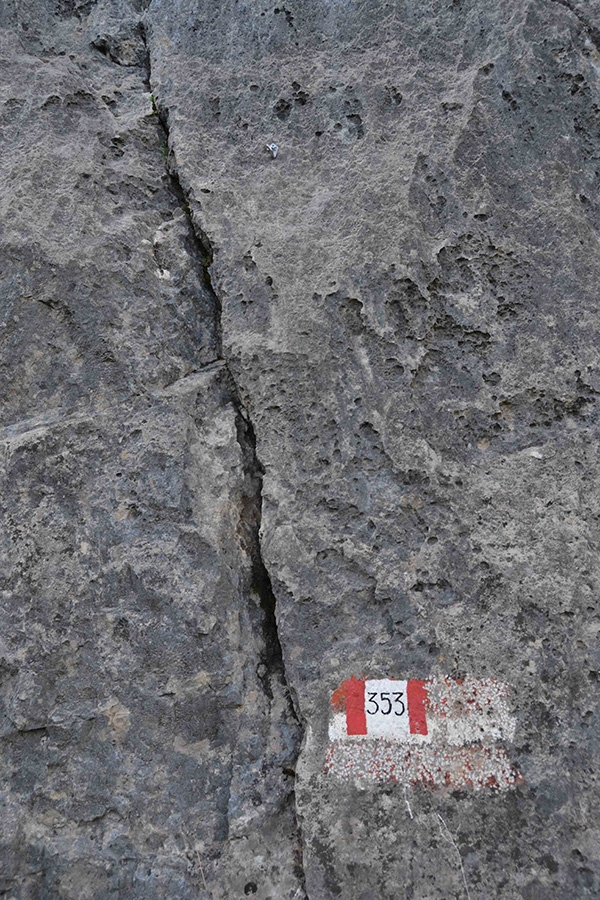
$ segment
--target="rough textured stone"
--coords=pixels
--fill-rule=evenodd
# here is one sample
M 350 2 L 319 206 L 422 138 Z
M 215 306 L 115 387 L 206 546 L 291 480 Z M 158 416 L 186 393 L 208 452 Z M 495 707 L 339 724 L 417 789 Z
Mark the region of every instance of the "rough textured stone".
M 598 303 L 600 3 L 571 0 L 423 0 L 285 0 L 285 6 L 233 0 L 163 0 L 123 3 L 7 3 L 2 12 L 2 262 L 4 487 L 2 673 L 5 809 L 0 891 L 13 898 L 55 897 L 378 898 L 594 898 L 600 894 L 597 769 L 598 592 Z M 330 694 L 349 676 L 495 678 L 510 685 L 517 734 L 506 750 L 523 779 L 506 793 L 339 781 L 325 771 Z

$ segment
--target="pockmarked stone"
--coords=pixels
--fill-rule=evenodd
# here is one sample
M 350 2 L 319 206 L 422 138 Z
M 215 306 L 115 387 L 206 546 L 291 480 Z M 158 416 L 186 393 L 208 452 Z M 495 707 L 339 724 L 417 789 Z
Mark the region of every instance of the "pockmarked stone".
M 227 0 L 10 0 L 0 4 L 0 732 L 0 896 L 14 900 L 465 900 L 597 900 L 600 896 L 599 764 L 600 328 L 600 0 L 286 0 L 285 5 Z M 330 711 L 330 697 L 352 673 L 355 683 Z

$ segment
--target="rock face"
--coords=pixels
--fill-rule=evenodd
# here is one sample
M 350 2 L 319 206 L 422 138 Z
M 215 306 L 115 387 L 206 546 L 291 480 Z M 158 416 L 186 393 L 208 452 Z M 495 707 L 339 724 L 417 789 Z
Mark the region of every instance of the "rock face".
M 285 7 L 238 0 L 36 0 L 8 3 L 2 9 L 0 285 L 3 467 L 0 671 L 2 799 L 0 895 L 16 900 L 239 898 L 341 900 L 555 900 L 600 897 L 598 806 L 598 453 L 600 226 L 600 2 L 483 0 L 285 0 Z M 357 683 L 386 716 L 385 694 L 412 680 L 430 732 L 415 726 L 352 733 L 349 718 Z M 507 760 L 484 777 L 475 774 L 475 754 L 483 758 Z M 408 715 L 399 696 L 390 715 Z

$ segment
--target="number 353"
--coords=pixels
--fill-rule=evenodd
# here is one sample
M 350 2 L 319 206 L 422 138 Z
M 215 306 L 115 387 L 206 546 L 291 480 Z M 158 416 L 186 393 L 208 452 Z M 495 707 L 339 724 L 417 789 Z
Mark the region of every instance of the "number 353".
M 403 698 L 404 692 L 369 692 L 366 707 L 366 713 L 369 715 L 376 715 L 379 713 L 386 716 L 393 713 L 396 716 L 401 716 L 405 714 L 406 708 Z

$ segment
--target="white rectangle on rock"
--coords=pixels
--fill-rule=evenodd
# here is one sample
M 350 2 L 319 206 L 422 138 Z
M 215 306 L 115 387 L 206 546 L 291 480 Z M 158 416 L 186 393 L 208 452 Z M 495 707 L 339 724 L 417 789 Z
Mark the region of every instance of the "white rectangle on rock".
M 407 738 L 409 734 L 409 716 L 407 694 L 407 681 L 385 679 L 365 680 L 365 710 L 368 735 L 395 738 Z

